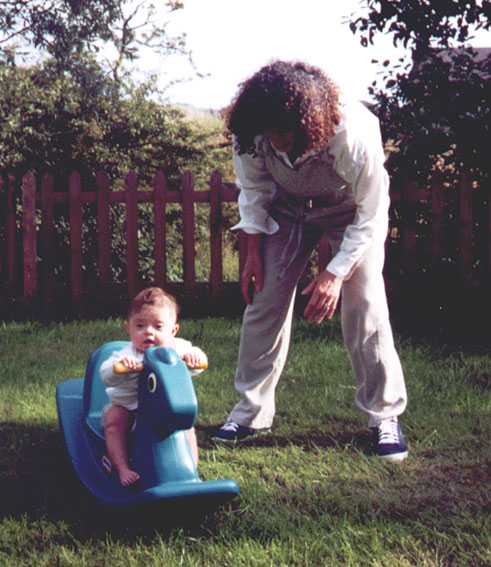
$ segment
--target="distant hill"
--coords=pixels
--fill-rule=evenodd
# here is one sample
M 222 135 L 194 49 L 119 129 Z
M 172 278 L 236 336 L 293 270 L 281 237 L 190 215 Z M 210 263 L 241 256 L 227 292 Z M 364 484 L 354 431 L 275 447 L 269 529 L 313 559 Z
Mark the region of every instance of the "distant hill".
M 180 108 L 192 117 L 198 117 L 215 116 L 219 117 L 221 113 L 221 110 L 214 109 L 210 108 L 200 108 L 190 104 L 184 104 L 178 103 L 173 105 L 177 106 L 176 107 Z

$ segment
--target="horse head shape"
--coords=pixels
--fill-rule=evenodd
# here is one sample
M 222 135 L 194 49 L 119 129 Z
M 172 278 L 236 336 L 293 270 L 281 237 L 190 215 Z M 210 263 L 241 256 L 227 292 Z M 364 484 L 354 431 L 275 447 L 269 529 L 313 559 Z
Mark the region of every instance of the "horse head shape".
M 134 434 L 130 449 L 132 465 L 140 474 L 142 489 L 161 482 L 178 481 L 197 481 L 197 472 L 187 442 L 185 431 L 194 425 L 198 406 L 193 384 L 187 367 L 174 350 L 160 347 L 152 347 L 145 352 L 144 369 L 140 377 L 138 393 L 138 415 Z

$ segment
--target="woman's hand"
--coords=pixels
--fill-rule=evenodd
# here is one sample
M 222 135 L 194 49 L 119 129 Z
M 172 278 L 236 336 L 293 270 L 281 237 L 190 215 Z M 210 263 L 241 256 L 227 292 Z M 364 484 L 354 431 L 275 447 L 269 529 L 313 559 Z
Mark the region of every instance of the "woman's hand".
M 340 295 L 343 279 L 325 270 L 306 287 L 301 293 L 305 295 L 312 293 L 311 297 L 304 312 L 304 316 L 310 321 L 314 321 L 319 325 L 325 318 L 329 319 L 334 315 Z
M 247 243 L 247 252 L 245 261 L 241 276 L 241 292 L 247 304 L 252 304 L 252 298 L 250 294 L 250 284 L 253 283 L 254 291 L 259 291 L 262 289 L 263 281 L 263 268 L 261 254 L 261 234 L 248 234 Z

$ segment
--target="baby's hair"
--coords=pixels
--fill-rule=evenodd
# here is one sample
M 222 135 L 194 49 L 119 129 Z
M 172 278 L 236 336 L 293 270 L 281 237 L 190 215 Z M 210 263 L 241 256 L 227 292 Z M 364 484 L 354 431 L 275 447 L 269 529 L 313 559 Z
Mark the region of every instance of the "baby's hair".
M 240 153 L 255 154 L 254 137 L 268 130 L 276 130 L 280 131 L 291 130 L 295 133 L 305 150 L 318 150 L 327 145 L 334 135 L 336 126 L 340 123 L 339 100 L 339 89 L 329 77 L 319 68 L 300 61 L 292 62 L 279 60 L 266 65 L 241 84 L 238 92 L 228 112 L 227 127 L 236 138 L 236 150 Z
M 150 287 L 141 291 L 131 300 L 128 312 L 128 320 L 133 313 L 137 313 L 146 307 L 151 307 L 162 308 L 167 307 L 174 311 L 177 318 L 180 308 L 175 298 L 171 295 L 165 292 L 161 288 L 155 287 Z

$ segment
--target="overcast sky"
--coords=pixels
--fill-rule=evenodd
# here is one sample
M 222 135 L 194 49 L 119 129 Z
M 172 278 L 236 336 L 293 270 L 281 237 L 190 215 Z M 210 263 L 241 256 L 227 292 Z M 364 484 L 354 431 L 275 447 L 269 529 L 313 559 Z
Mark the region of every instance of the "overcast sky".
M 359 98 L 367 98 L 367 87 L 375 77 L 376 67 L 370 62 L 373 57 L 396 57 L 397 53 L 388 38 L 381 38 L 375 48 L 364 49 L 342 19 L 355 11 L 360 12 L 359 0 L 184 0 L 184 8 L 169 15 L 168 31 L 175 34 L 185 32 L 187 37 L 187 46 L 191 51 L 198 70 L 208 77 L 201 79 L 197 78 L 171 88 L 168 93 L 173 102 L 190 104 L 203 108 L 220 108 L 229 104 L 237 89 L 237 85 L 264 64 L 275 58 L 306 60 L 323 68 L 346 89 Z M 192 76 L 191 70 L 183 59 L 170 62 L 166 60 L 167 75 L 164 80 L 175 77 Z M 159 70 L 159 61 L 145 58 L 138 63 L 150 70 Z
M 371 60 L 396 59 L 408 54 L 401 48 L 394 48 L 390 37 L 378 37 L 376 45 L 365 48 L 360 45 L 359 38 L 354 36 L 343 19 L 353 13 L 361 14 L 364 2 L 359 0 L 183 0 L 184 8 L 166 16 L 169 21 L 168 30 L 172 34 L 186 33 L 188 45 L 199 72 L 210 75 L 203 79 L 197 78 L 171 88 L 168 92 L 171 102 L 190 104 L 198 107 L 219 109 L 229 104 L 237 89 L 237 85 L 264 64 L 275 58 L 306 60 L 321 67 L 350 94 L 360 99 L 369 100 L 367 89 L 382 68 Z M 166 59 L 164 68 L 161 61 L 148 57 L 139 61 L 139 65 L 150 71 L 168 70 L 163 80 L 192 76 L 191 70 L 184 59 Z

